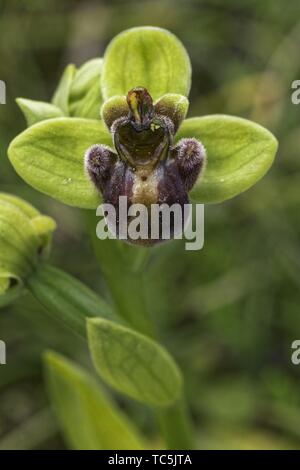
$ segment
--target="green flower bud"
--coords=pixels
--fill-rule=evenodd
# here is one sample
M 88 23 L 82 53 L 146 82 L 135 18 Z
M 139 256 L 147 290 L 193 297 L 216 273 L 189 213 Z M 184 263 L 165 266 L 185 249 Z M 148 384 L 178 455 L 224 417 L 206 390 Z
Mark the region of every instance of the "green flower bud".
M 55 221 L 51 218 L 40 214 L 34 207 L 21 199 L 4 193 L 0 193 L 0 306 L 4 306 L 11 302 L 20 295 L 24 284 L 28 276 L 36 269 L 39 264 L 40 260 L 44 259 L 48 254 L 50 246 L 52 233 L 56 227 Z

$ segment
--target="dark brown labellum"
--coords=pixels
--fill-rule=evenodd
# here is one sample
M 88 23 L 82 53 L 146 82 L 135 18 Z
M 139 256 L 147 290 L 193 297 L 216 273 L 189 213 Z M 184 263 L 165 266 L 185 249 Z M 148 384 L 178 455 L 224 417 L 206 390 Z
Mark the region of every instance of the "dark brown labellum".
M 183 205 L 188 203 L 188 193 L 192 188 L 204 166 L 205 152 L 203 145 L 194 138 L 183 139 L 174 146 L 174 123 L 165 115 L 156 113 L 151 96 L 145 88 L 139 87 L 128 92 L 127 98 L 128 108 L 128 114 L 116 119 L 111 128 L 116 152 L 104 145 L 95 145 L 86 151 L 85 165 L 92 181 L 103 196 L 104 202 L 112 204 L 118 212 L 120 196 L 126 196 L 129 208 L 131 204 L 141 204 L 145 206 L 149 214 L 149 223 L 148 232 L 151 233 L 151 223 L 150 208 L 154 204 L 171 206 L 175 204 Z M 163 241 L 160 233 L 156 239 L 148 239 L 128 240 L 135 244 L 150 245 Z M 174 222 L 171 218 L 170 225 L 171 238 L 174 231 Z M 118 236 L 118 225 L 116 229 Z

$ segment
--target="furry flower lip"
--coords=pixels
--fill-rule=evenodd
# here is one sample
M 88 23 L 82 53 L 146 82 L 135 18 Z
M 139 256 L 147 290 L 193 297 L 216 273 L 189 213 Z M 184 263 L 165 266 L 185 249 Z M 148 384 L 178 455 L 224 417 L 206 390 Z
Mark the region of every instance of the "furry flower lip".
M 120 196 L 127 196 L 129 204 L 143 204 L 150 208 L 151 204 L 166 204 L 171 205 L 175 203 L 182 205 L 189 203 L 188 193 L 192 188 L 204 167 L 206 156 L 205 150 L 201 142 L 193 138 L 184 138 L 174 145 L 175 134 L 181 122 L 172 104 L 164 103 L 163 98 L 154 104 L 152 98 L 146 88 L 136 87 L 128 92 L 125 106 L 113 110 L 113 118 L 109 117 L 106 122 L 112 135 L 116 152 L 104 145 L 98 144 L 94 145 L 87 150 L 85 157 L 85 167 L 93 183 L 101 193 L 105 203 L 110 203 L 117 209 Z M 153 240 L 152 245 L 162 240 L 160 236 L 157 240 Z M 141 240 L 131 242 L 143 244 Z M 149 231 L 152 223 L 149 219 Z

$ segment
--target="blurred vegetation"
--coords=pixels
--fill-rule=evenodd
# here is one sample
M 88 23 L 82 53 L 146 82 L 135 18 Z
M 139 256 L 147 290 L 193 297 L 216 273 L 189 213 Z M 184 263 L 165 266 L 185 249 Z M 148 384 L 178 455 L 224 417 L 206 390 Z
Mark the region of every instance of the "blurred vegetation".
M 58 224 L 53 246 L 52 261 L 104 294 L 106 289 L 90 248 L 82 213 L 78 210 L 64 206 L 38 193 L 21 181 L 8 163 L 6 152 L 9 141 L 26 126 L 14 100 L 19 96 L 48 101 L 64 67 L 69 61 L 78 65 L 92 57 L 101 55 L 110 39 L 118 32 L 132 26 L 149 24 L 169 28 L 183 41 L 191 57 L 193 69 L 190 116 L 217 113 L 234 114 L 252 119 L 269 128 L 279 139 L 279 154 L 269 174 L 252 189 L 235 199 L 217 206 L 206 206 L 205 248 L 198 252 L 186 252 L 182 242 L 173 242 L 155 249 L 150 269 L 147 295 L 153 314 L 160 326 L 161 336 L 185 372 L 188 386 L 188 397 L 197 431 L 198 448 L 254 448 L 280 449 L 300 447 L 300 417 L 299 368 L 291 364 L 291 342 L 300 336 L 299 293 L 300 277 L 299 217 L 300 133 L 299 109 L 290 102 L 291 82 L 300 76 L 299 50 L 300 32 L 300 13 L 298 0 L 285 1 L 159 0 L 144 1 L 82 0 L 0 0 L 0 78 L 7 83 L 7 104 L 0 107 L 0 189 L 24 197 L 39 209 L 55 218 Z M 7 366 L 0 366 L 0 448 L 64 448 L 64 443 L 50 410 L 43 383 L 40 355 L 44 349 L 50 347 L 90 367 L 87 351 L 83 343 L 52 321 L 28 293 L 12 306 L 0 311 L 0 336 L 7 344 Z M 153 423 L 147 409 L 123 398 L 121 403 L 141 428 L 151 436 L 153 432 Z

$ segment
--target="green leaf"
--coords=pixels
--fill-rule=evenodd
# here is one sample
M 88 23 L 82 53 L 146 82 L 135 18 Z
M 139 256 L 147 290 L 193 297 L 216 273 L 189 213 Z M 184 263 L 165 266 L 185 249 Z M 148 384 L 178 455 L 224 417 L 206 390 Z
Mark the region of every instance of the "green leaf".
M 52 103 L 63 111 L 64 115 L 69 116 L 69 99 L 72 82 L 76 72 L 76 68 L 74 64 L 69 64 L 65 69 L 60 80 L 52 99 Z
M 203 117 L 187 119 L 182 125 L 177 135 L 177 140 L 186 137 L 193 137 L 199 140 L 204 144 L 207 154 L 207 166 L 203 175 L 193 188 L 190 194 L 192 200 L 204 203 L 215 203 L 224 201 L 237 195 L 248 189 L 264 176 L 272 164 L 278 147 L 278 143 L 275 137 L 266 129 L 254 122 L 236 117 L 223 115 L 212 115 Z
M 96 58 L 89 61 L 84 64 L 77 70 L 71 86 L 69 103 L 70 115 L 76 117 L 80 117 L 94 119 L 100 119 L 100 110 L 103 100 L 100 84 L 100 79 L 103 63 L 103 59 Z
M 98 143 L 112 145 L 111 137 L 102 121 L 73 118 L 60 118 L 41 122 L 27 129 L 13 140 L 8 150 L 8 156 L 17 173 L 30 185 L 36 189 L 64 203 L 82 208 L 91 209 L 97 207 L 100 201 L 100 196 L 85 173 L 84 166 L 84 153 L 92 145 Z
M 22 98 L 18 98 L 16 101 L 23 113 L 25 117 L 28 127 L 29 127 L 38 122 L 52 118 L 63 117 L 63 113 L 61 109 L 54 105 L 49 103 L 45 102 L 30 100 Z
M 87 317 L 91 317 L 98 316 L 102 317 L 113 318 L 112 308 L 97 294 L 77 279 L 66 273 L 58 269 L 43 263 L 27 278 L 26 285 L 34 296 L 47 310 L 53 317 L 75 332 L 84 337 L 86 336 L 86 321 Z
M 81 450 L 125 450 L 130 449 L 141 450 L 143 446 L 135 428 L 131 423 L 108 397 L 104 393 L 97 382 L 81 368 L 63 357 L 53 352 L 49 352 L 45 355 L 46 377 L 51 400 L 57 417 L 67 442 L 72 449 Z
M 103 319 L 89 319 L 87 323 L 89 346 L 95 367 L 99 374 L 106 382 L 119 391 L 137 400 L 156 406 L 166 406 L 177 400 L 180 394 L 182 382 L 180 371 L 166 350 L 157 343 L 147 337 L 128 328 Z
M 190 90 L 191 78 L 191 67 L 189 57 L 183 45 L 173 34 L 166 30 L 154 27 L 137 27 L 125 31 L 115 37 L 109 45 L 105 53 L 103 70 L 101 82 L 104 98 L 107 99 L 115 95 L 126 95 L 129 90 L 138 86 L 146 87 L 155 100 L 167 93 L 176 93 L 187 96 Z

